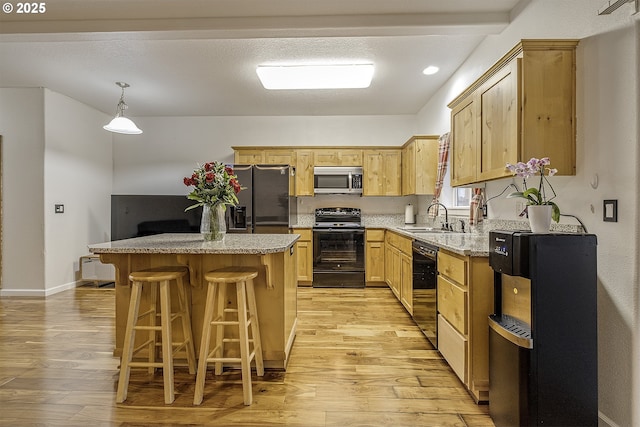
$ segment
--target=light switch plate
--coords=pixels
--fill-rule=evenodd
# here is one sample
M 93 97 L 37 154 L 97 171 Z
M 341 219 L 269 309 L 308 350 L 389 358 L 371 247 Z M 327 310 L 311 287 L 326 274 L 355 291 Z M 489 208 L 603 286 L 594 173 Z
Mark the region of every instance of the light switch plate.
M 55 204 L 55 213 L 64 213 L 64 205 L 62 204 Z
M 617 200 L 603 200 L 603 221 L 608 222 L 618 222 L 617 215 Z

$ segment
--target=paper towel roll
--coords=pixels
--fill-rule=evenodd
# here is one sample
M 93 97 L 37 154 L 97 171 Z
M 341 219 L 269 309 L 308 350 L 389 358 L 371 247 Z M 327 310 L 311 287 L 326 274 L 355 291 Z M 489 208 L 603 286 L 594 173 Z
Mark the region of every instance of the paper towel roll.
M 413 205 L 409 204 L 407 204 L 405 208 L 405 223 L 407 224 L 411 224 L 415 223 L 415 218 L 414 209 Z

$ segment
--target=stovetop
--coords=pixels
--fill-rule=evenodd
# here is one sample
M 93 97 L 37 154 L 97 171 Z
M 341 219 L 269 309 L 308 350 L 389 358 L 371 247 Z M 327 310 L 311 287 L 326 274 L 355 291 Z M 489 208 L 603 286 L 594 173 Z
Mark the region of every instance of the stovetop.
M 361 210 L 358 208 L 352 208 L 332 207 L 330 208 L 319 208 L 315 210 L 315 228 L 362 228 L 361 215 Z

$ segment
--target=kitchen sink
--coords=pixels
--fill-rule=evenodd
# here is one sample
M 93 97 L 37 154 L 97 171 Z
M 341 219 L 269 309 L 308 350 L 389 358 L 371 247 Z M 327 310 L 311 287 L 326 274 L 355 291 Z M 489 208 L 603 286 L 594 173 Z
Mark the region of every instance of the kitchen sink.
M 420 230 L 412 231 L 410 232 L 421 234 L 440 234 L 453 233 L 453 231 L 440 229 L 431 229 L 429 230 Z M 411 230 L 406 230 L 409 231 Z
M 442 229 L 438 228 L 427 227 L 405 226 L 403 227 L 399 227 L 401 230 L 413 233 L 451 233 L 452 231 Z

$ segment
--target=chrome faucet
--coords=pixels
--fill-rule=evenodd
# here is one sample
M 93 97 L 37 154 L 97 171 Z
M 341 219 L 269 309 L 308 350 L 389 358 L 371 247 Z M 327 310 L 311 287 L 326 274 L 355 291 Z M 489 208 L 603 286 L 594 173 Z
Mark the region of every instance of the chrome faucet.
M 445 222 L 442 226 L 442 229 L 447 230 L 451 229 L 450 228 L 448 221 L 448 212 L 446 207 L 443 203 L 435 202 L 430 204 L 427 208 L 427 215 L 432 206 L 440 206 L 444 208 L 445 212 Z

